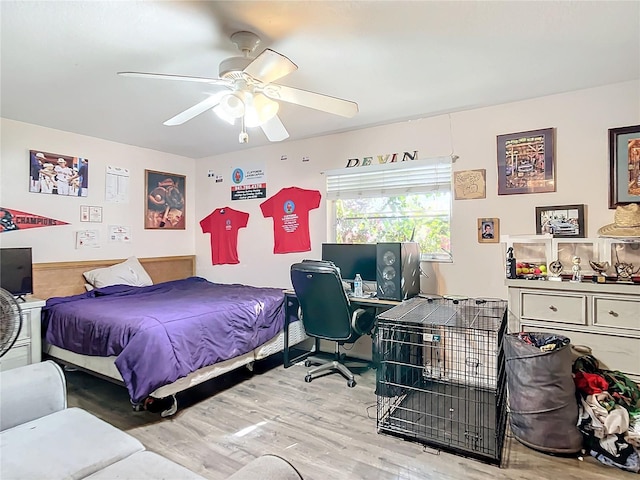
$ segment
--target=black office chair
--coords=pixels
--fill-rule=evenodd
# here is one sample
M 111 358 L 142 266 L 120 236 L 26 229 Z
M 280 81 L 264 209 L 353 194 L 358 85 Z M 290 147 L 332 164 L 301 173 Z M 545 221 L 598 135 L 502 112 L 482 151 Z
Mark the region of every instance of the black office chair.
M 356 384 L 353 373 L 344 364 L 340 352 L 340 345 L 355 342 L 360 336 L 370 334 L 375 321 L 375 315 L 373 309 L 366 310 L 361 308 L 354 309 L 351 305 L 343 286 L 339 271 L 332 262 L 313 260 L 306 260 L 300 263 L 296 263 L 291 266 L 291 279 L 300 307 L 301 317 L 306 334 L 317 339 L 336 341 L 335 359 L 309 370 L 305 377 L 305 382 L 311 382 L 313 375 L 331 370 L 335 370 L 339 372 L 348 380 L 347 385 L 353 388 Z

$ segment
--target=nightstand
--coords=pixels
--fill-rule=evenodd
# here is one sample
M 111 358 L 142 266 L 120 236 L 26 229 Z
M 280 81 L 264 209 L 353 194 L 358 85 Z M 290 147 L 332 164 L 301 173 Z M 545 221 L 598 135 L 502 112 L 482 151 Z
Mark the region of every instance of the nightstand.
M 5 355 L 0 358 L 0 371 L 22 366 L 41 361 L 41 308 L 47 303 L 43 300 L 27 296 L 25 301 L 17 300 L 22 312 L 22 327 L 18 338 L 13 346 Z

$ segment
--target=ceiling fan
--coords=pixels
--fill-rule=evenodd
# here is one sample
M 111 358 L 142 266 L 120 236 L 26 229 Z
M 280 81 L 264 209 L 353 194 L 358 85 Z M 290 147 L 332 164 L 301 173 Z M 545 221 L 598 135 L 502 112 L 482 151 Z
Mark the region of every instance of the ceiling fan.
M 266 49 L 254 58 L 250 56 L 260 42 L 260 38 L 252 32 L 240 31 L 231 35 L 231 41 L 236 44 L 243 55 L 227 58 L 219 64 L 219 78 L 212 78 L 141 72 L 117 72 L 120 76 L 151 78 L 166 80 L 196 82 L 227 87 L 222 91 L 214 94 L 164 122 L 164 125 L 173 126 L 182 124 L 211 108 L 221 118 L 233 125 L 238 118 L 241 123 L 240 143 L 247 143 L 249 138 L 245 128 L 261 127 L 269 141 L 282 141 L 290 136 L 278 116 L 279 100 L 350 118 L 358 112 L 357 103 L 326 95 L 290 87 L 273 82 L 295 71 L 298 67 L 287 57 L 271 49 Z

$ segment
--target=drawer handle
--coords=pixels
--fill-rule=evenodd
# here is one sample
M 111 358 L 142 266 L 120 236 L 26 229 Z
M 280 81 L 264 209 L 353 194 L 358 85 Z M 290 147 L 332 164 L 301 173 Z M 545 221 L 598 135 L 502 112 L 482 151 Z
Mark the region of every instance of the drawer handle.
M 558 308 L 552 305 L 548 307 L 550 308 L 549 309 L 554 312 L 557 312 Z
M 618 313 L 612 310 L 611 309 L 608 313 L 614 317 L 618 317 L 619 315 Z

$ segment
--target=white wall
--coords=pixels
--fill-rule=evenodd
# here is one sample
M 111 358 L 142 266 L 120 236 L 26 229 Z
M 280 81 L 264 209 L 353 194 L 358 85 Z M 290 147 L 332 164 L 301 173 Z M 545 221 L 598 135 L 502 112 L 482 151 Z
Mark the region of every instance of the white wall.
M 235 282 L 284 287 L 290 287 L 289 265 L 304 258 L 320 258 L 322 242 L 327 240 L 327 213 L 324 201 L 319 209 L 310 212 L 311 252 L 273 255 L 273 224 L 271 218 L 263 218 L 259 206 L 262 200 L 230 201 L 230 172 L 235 165 L 254 160 L 265 161 L 267 172 L 267 197 L 276 194 L 281 188 L 293 186 L 324 191 L 324 170 L 345 167 L 348 158 L 417 150 L 422 158 L 456 153 L 460 157 L 453 170 L 487 169 L 487 199 L 454 201 L 452 227 L 453 264 L 422 264 L 432 278 L 422 279 L 423 292 L 457 294 L 479 297 L 508 297 L 504 281 L 504 246 L 500 244 L 478 244 L 476 230 L 478 217 L 499 217 L 501 234 L 535 234 L 535 206 L 573 204 L 587 204 L 587 236 L 595 236 L 599 227 L 613 221 L 613 210 L 608 210 L 608 128 L 640 124 L 640 82 L 623 83 L 413 121 L 398 123 L 334 135 L 243 150 L 239 152 L 202 159 L 196 162 L 196 221 L 202 219 L 216 208 L 227 206 L 250 213 L 248 227 L 240 230 L 238 244 L 240 264 L 212 266 L 210 260 L 209 234 L 202 234 L 198 225 L 195 237 L 199 274 L 217 282 Z M 556 128 L 556 193 L 497 196 L 496 135 L 550 127 Z M 226 175 L 222 184 L 207 176 L 209 170 Z
M 437 117 L 370 128 L 347 133 L 253 148 L 231 154 L 195 160 L 9 120 L 1 119 L 0 205 L 66 221 L 71 224 L 3 233 L 0 237 L 1 246 L 34 246 L 34 262 L 41 262 L 197 253 L 198 274 L 215 281 L 289 287 L 289 265 L 304 258 L 320 258 L 321 243 L 327 240 L 327 213 L 324 201 L 320 208 L 310 212 L 312 252 L 273 255 L 273 219 L 261 217 L 260 200 L 230 201 L 230 173 L 234 164 L 255 160 L 264 161 L 267 171 L 268 197 L 291 185 L 324 192 L 324 170 L 344 167 L 348 158 L 417 150 L 422 158 L 454 153 L 460 156 L 453 170 L 487 169 L 487 199 L 454 201 L 452 227 L 454 264 L 422 264 L 431 277 L 422 281 L 423 292 L 506 298 L 502 244 L 477 244 L 476 221 L 478 217 L 500 217 L 502 234 L 530 234 L 535 232 L 535 206 L 586 203 L 588 236 L 595 236 L 598 228 L 613 221 L 613 210 L 608 210 L 608 128 L 640 124 L 640 85 L 637 81 L 618 84 Z M 556 130 L 557 189 L 555 193 L 497 196 L 496 135 L 555 126 Z M 85 199 L 28 193 L 29 149 L 90 158 L 89 197 Z M 187 229 L 179 232 L 143 229 L 144 168 L 187 175 Z M 201 232 L 198 222 L 213 210 L 224 205 L 250 213 L 248 227 L 239 231 L 239 265 L 211 266 L 209 236 Z M 104 203 L 105 165 L 125 166 L 131 170 L 131 189 L 129 205 Z M 74 231 L 86 228 L 98 228 L 103 242 L 100 249 L 75 250 Z M 107 226 L 113 224 L 132 226 L 132 244 L 111 244 L 106 241 Z M 80 204 L 104 206 L 104 220 L 101 225 L 79 222 Z M 222 184 L 207 176 L 209 170 L 226 175 Z
M 5 119 L 1 119 L 0 206 L 56 219 L 70 224 L 5 232 L 0 235 L 2 247 L 32 246 L 34 263 L 44 262 L 123 258 L 132 255 L 143 257 L 194 254 L 195 217 L 194 160 L 187 158 Z M 89 159 L 89 196 L 85 198 L 61 196 L 29 192 L 29 153 L 30 149 Z M 185 230 L 144 230 L 145 181 L 144 169 L 152 169 L 186 176 L 186 212 L 187 226 Z M 130 169 L 130 199 L 128 204 L 105 203 L 105 173 L 107 164 Z M 83 229 L 98 229 L 100 237 L 100 248 L 75 250 L 75 231 Z M 108 225 L 123 225 L 131 227 L 133 241 L 129 243 L 111 243 L 107 241 Z M 102 224 L 80 222 L 80 205 L 103 206 L 103 220 Z

